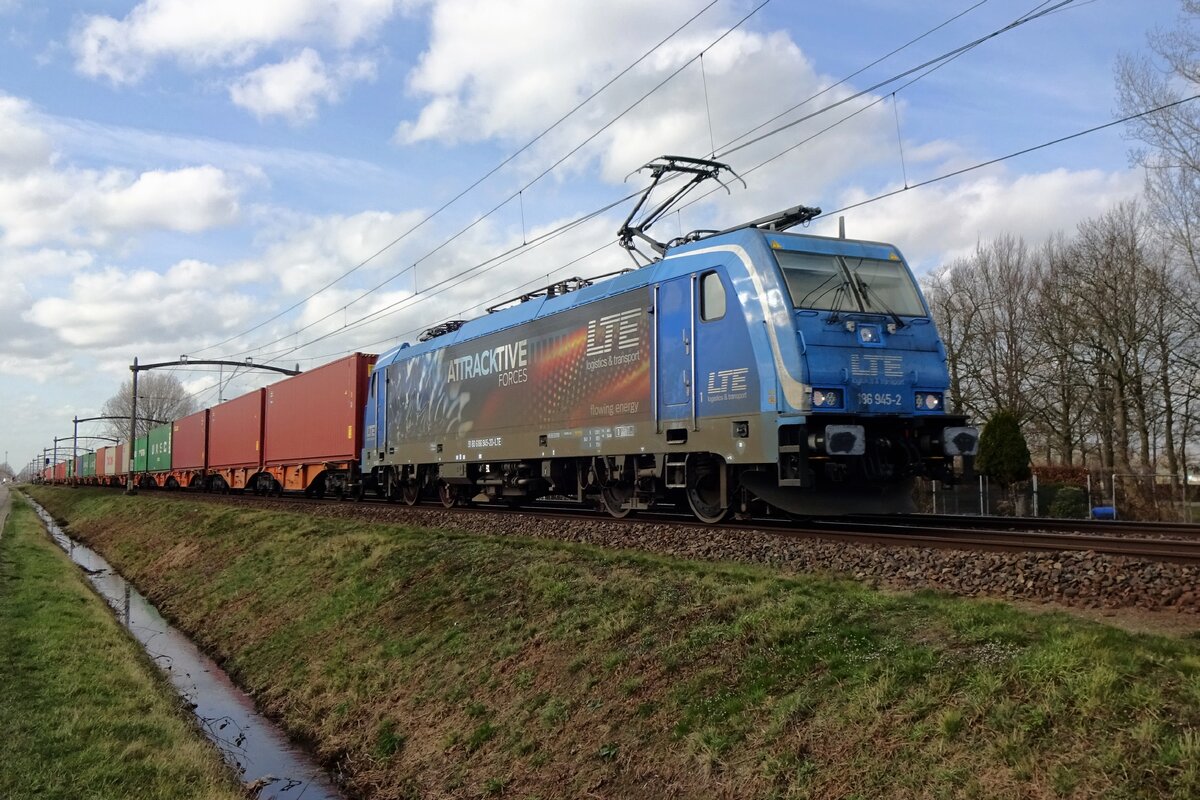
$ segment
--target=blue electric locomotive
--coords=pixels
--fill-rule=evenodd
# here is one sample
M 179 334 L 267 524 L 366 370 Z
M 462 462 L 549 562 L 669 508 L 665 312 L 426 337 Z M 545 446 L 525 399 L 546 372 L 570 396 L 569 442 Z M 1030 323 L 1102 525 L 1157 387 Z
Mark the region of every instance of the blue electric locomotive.
M 978 432 L 944 410 L 948 379 L 944 350 L 913 276 L 896 248 L 887 244 L 786 233 L 785 229 L 812 218 L 819 210 L 799 207 L 725 231 L 699 231 L 663 245 L 645 232 L 690 188 L 728 168 L 699 158 L 666 157 L 650 165 L 654 180 L 620 233 L 632 253 L 641 239 L 662 257 L 602 281 L 571 279 L 525 295 L 482 318 L 445 324 L 378 358 L 365 408 L 363 468 L 367 483 L 386 497 L 412 503 L 435 492 L 446 506 L 469 501 L 518 504 L 549 494 L 595 502 L 616 517 L 660 504 L 686 504 L 699 519 L 712 522 L 762 506 L 803 514 L 906 510 L 914 476 L 954 480 L 954 456 L 974 454 Z M 664 176 L 682 173 L 692 179 L 632 226 L 631 222 Z

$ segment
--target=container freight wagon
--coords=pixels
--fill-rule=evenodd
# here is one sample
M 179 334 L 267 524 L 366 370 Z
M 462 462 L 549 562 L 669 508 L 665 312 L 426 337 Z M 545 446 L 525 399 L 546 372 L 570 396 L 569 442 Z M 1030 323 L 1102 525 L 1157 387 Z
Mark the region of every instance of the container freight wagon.
M 171 478 L 171 437 L 172 425 L 168 423 L 151 428 L 144 439 L 146 445 L 145 472 L 141 476 L 139 484 L 149 487 L 165 488 Z
M 260 493 L 300 490 L 320 497 L 329 492 L 344 496 L 359 484 L 358 461 L 362 446 L 361 410 L 371 372 L 376 360 L 376 355 L 355 354 L 271 385 L 265 389 L 264 468 L 251 488 Z
M 110 459 L 115 459 L 115 448 L 106 446 L 101 448 L 96 452 L 95 465 L 95 482 L 100 485 L 107 485 L 112 467 L 113 463 Z
M 106 466 L 105 470 L 108 477 L 109 484 L 118 487 L 124 485 L 128 471 L 126 457 L 127 443 L 123 442 L 109 448 L 106 457 Z
M 144 475 L 147 471 L 147 462 L 148 448 L 147 437 L 143 436 L 137 438 L 134 442 L 130 451 L 132 453 L 131 468 L 136 477 Z
M 247 488 L 260 472 L 262 467 L 263 413 L 265 390 L 260 389 L 211 408 L 208 413 L 208 465 L 207 488 L 218 491 Z
M 68 476 L 68 463 L 64 461 L 56 464 L 53 469 L 53 483 L 65 483 Z
M 207 456 L 208 410 L 203 410 L 173 422 L 172 426 L 170 460 L 171 473 L 165 488 L 198 488 L 203 486 L 207 468 Z

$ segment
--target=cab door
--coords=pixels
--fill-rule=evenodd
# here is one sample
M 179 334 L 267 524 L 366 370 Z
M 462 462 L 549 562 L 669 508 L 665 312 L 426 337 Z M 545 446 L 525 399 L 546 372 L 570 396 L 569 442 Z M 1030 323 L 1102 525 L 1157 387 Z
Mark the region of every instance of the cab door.
M 695 297 L 693 276 L 684 276 L 663 282 L 656 289 L 656 344 L 657 416 L 660 421 L 692 419 L 693 411 L 695 354 L 694 349 L 695 325 Z

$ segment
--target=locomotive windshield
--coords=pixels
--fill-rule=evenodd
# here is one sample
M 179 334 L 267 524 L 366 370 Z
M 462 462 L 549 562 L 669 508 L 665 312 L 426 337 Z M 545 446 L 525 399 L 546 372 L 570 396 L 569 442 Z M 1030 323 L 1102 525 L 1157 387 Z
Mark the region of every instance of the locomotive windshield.
M 773 250 L 784 275 L 795 308 L 837 311 L 858 311 L 891 315 L 918 316 L 926 315 L 916 286 L 901 262 L 779 250 Z

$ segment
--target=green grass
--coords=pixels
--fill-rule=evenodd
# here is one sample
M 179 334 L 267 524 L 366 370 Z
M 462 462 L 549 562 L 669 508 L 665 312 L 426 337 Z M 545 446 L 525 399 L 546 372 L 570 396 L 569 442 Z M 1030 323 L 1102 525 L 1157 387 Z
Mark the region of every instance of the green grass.
M 962 600 L 930 593 L 882 594 L 849 582 L 816 577 L 784 578 L 766 568 L 688 562 L 568 544 L 431 532 L 295 514 L 275 514 L 158 496 L 122 497 L 101 492 L 38 490 L 38 496 L 228 665 L 268 708 L 330 758 L 346 756 L 353 788 L 379 787 L 396 795 L 512 796 L 851 797 L 1200 797 L 1200 640 L 1135 635 L 1063 615 L 1029 615 L 1002 604 Z
M 215 750 L 191 722 L 176 695 L 134 641 L 126 635 L 65 555 L 49 540 L 29 506 L 14 496 L 13 508 L 0 543 L 0 732 L 0 797 L 10 800 L 21 798 L 194 798 L 231 799 L 243 796 Z

